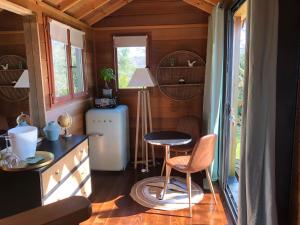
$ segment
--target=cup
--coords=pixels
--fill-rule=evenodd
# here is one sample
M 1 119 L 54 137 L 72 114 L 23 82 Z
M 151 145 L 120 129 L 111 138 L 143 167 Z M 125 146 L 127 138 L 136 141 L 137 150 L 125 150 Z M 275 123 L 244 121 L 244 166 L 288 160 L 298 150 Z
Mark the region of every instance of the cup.
M 18 156 L 21 160 L 25 160 L 30 157 L 34 157 L 36 152 L 37 141 L 38 135 L 38 130 L 36 127 L 30 126 L 19 126 L 8 130 L 8 135 L 10 139 L 12 152 Z

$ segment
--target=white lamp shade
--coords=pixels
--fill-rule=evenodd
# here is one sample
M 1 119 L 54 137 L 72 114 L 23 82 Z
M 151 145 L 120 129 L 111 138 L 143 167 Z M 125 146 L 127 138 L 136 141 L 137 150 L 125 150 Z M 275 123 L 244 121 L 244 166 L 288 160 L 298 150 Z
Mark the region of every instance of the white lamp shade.
M 147 68 L 137 68 L 132 76 L 131 80 L 129 82 L 128 87 L 152 87 L 156 86 L 156 83 L 149 69 Z
M 29 77 L 28 70 L 24 70 L 24 71 L 15 85 L 14 88 L 30 88 L 29 79 Z

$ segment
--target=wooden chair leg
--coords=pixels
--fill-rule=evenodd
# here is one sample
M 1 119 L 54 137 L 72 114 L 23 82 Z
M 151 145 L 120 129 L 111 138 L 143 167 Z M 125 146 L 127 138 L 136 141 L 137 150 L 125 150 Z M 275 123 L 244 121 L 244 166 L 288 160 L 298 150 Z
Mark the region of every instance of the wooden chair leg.
M 164 162 L 163 163 L 161 172 L 161 176 L 163 176 L 164 170 L 166 166 L 166 159 L 164 157 Z
M 166 177 L 163 190 L 162 191 L 159 198 L 161 200 L 163 200 L 165 195 L 167 191 L 167 187 L 169 182 L 170 182 L 170 178 L 171 170 L 172 168 L 170 166 L 166 165 Z
M 192 210 L 191 197 L 191 193 L 192 195 L 191 190 L 192 192 L 191 187 L 191 174 L 189 173 L 186 174 L 187 184 L 188 193 L 189 205 L 189 217 L 192 217 Z
M 217 202 L 213 186 L 212 182 L 208 169 L 205 169 L 206 173 L 206 176 L 209 182 L 209 184 L 210 190 L 213 195 L 215 203 L 216 205 L 217 203 Z

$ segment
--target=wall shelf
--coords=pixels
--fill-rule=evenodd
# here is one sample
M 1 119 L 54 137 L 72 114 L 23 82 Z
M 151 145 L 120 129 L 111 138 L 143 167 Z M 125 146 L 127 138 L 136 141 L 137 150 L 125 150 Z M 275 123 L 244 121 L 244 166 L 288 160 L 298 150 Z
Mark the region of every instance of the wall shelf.
M 0 69 L 0 97 L 4 100 L 10 102 L 15 102 L 22 101 L 28 98 L 29 94 L 29 89 L 19 88 L 14 88 L 15 83 L 17 82 L 27 66 L 26 64 L 26 60 L 22 57 L 15 55 L 5 55 L 1 57 L 0 58 L 0 65 L 4 65 L 8 64 L 8 68 L 10 68 L 6 70 Z M 25 69 L 19 69 L 20 67 Z
M 168 97 L 174 100 L 188 100 L 198 95 L 202 92 L 204 86 L 205 72 L 205 63 L 203 59 L 198 55 L 194 53 L 189 51 L 182 50 L 173 52 L 165 56 L 160 62 L 157 68 L 156 76 L 158 84 L 160 91 Z M 188 66 L 188 59 L 192 62 L 197 61 L 192 67 Z

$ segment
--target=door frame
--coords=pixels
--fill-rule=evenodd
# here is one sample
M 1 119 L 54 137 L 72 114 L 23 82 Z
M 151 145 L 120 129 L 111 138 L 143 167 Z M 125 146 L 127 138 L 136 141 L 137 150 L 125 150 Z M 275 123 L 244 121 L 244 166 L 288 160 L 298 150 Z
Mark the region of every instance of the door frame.
M 222 161 L 220 181 L 220 186 L 223 193 L 225 197 L 225 201 L 230 211 L 233 218 L 237 223 L 238 215 L 238 210 L 237 206 L 229 189 L 228 190 L 227 180 L 229 169 L 229 162 L 230 152 L 229 148 L 230 138 L 230 121 L 231 105 L 232 89 L 233 55 L 233 49 L 234 27 L 234 16 L 235 12 L 239 9 L 246 0 L 235 0 L 226 10 L 225 17 L 226 15 L 225 22 L 226 20 L 225 29 L 225 50 L 226 48 L 224 64 L 225 78 L 223 93 L 223 136 L 222 147 L 223 151 L 222 156 Z

